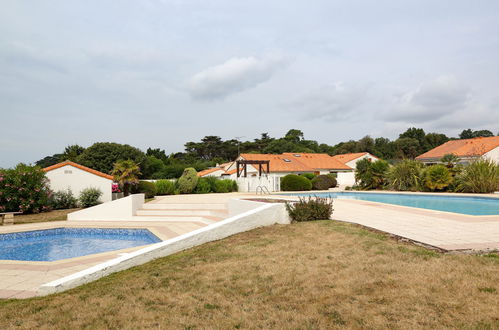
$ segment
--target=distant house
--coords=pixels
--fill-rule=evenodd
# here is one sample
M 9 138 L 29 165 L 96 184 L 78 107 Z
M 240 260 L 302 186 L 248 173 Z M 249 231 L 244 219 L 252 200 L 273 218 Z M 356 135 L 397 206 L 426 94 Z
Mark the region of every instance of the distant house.
M 260 164 L 246 164 L 246 176 L 253 177 L 259 176 L 261 170 L 264 174 L 271 174 L 280 177 L 290 174 L 302 174 L 306 173 L 323 174 L 336 174 L 340 185 L 353 185 L 355 182 L 354 169 L 355 171 L 356 161 L 365 158 L 377 161 L 376 157 L 368 153 L 349 154 L 334 156 L 329 156 L 328 154 L 312 153 L 285 153 L 281 154 L 241 154 L 234 162 L 221 165 L 198 173 L 198 176 L 218 176 L 224 178 L 234 179 L 238 177 L 236 161 L 263 162 L 268 162 L 269 166 L 269 172 L 267 173 L 267 168 L 265 163 L 260 170 Z M 244 176 L 244 171 L 241 166 L 239 176 Z
M 429 165 L 439 163 L 442 157 L 448 154 L 452 154 L 458 157 L 461 164 L 467 164 L 471 161 L 480 157 L 490 158 L 496 162 L 499 162 L 499 136 L 495 136 L 493 137 L 479 137 L 471 139 L 452 140 L 447 142 L 416 157 L 417 160 Z
M 380 159 L 371 154 L 367 152 L 362 152 L 360 153 L 353 153 L 341 154 L 333 156 L 331 157 L 346 165 L 354 169 L 356 169 L 356 163 L 360 160 L 367 158 L 371 161 L 376 161 Z
M 81 191 L 87 188 L 98 188 L 103 193 L 100 199 L 101 202 L 107 202 L 112 200 L 112 190 L 113 176 L 92 169 L 70 161 L 66 161 L 43 169 L 46 173 L 46 177 L 50 180 L 50 188 L 54 191 L 64 191 L 70 189 L 75 197 L 79 196 Z

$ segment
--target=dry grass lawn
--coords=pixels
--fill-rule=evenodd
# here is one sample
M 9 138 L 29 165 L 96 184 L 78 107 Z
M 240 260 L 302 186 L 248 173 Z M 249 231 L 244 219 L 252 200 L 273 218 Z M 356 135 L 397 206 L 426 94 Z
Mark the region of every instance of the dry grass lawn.
M 49 212 L 45 212 L 36 214 L 22 214 L 14 216 L 14 224 L 36 223 L 37 222 L 61 221 L 67 220 L 67 214 L 76 211 L 80 209 L 64 209 L 62 210 L 54 210 Z
M 494 254 L 483 256 L 461 255 L 445 255 L 408 244 L 398 242 L 385 235 L 368 231 L 353 225 L 330 221 L 320 221 L 286 226 L 278 225 L 255 230 L 201 246 L 124 271 L 61 294 L 26 300 L 0 301 L 0 328 L 49 329 L 68 328 L 134 328 L 215 329 L 249 328 L 304 329 L 348 328 L 439 329 L 445 328 L 486 329 L 499 328 L 499 256 Z

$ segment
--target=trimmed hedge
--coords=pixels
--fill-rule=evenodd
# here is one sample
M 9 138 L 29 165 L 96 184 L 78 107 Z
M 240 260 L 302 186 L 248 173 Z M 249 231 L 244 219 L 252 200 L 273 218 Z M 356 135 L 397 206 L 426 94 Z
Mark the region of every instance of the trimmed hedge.
M 310 173 L 304 173 L 300 175 L 304 177 L 305 177 L 310 180 L 313 180 L 316 176 L 316 174 Z
M 306 191 L 311 190 L 312 186 L 312 184 L 310 180 L 305 177 L 293 174 L 289 174 L 281 178 L 281 190 L 284 191 Z
M 159 195 L 171 195 L 175 194 L 175 183 L 169 180 L 159 180 L 155 182 L 156 188 L 156 194 Z
M 312 186 L 313 190 L 326 190 L 332 187 L 336 187 L 336 180 L 328 175 L 320 175 L 311 180 Z
M 211 181 L 206 178 L 200 177 L 202 178 L 199 178 L 195 191 L 196 194 L 203 194 L 210 193 L 212 190 L 210 182 Z
M 193 168 L 186 168 L 181 176 L 178 181 L 178 186 L 181 194 L 188 194 L 193 193 L 195 189 L 199 179 L 197 175 L 197 171 Z
M 136 188 L 135 189 L 136 193 L 143 193 L 145 194 L 145 198 L 152 198 L 156 195 L 157 189 L 156 191 L 156 186 L 154 183 L 146 181 L 140 181 Z

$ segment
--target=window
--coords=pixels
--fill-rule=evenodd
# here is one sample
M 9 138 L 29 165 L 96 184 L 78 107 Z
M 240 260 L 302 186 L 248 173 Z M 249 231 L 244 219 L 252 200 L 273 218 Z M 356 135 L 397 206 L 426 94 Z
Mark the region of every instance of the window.
M 297 157 L 301 157 L 301 155 L 299 154 L 294 154 L 293 156 Z
M 284 162 L 288 162 L 288 163 L 292 161 L 290 160 L 285 158 L 284 160 L 283 158 Z
M 64 170 L 64 174 L 72 174 L 72 170 Z

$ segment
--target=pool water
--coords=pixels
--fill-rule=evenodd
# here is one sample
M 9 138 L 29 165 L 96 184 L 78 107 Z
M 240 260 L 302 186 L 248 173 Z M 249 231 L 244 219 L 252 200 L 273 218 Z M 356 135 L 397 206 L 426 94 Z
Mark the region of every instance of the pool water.
M 122 249 L 140 246 L 160 242 L 161 240 L 146 229 L 128 229 L 80 228 L 56 228 L 52 229 L 3 234 L 0 234 L 0 260 L 43 261 L 53 261 Z
M 451 212 L 469 215 L 499 215 L 499 198 L 487 197 L 451 196 L 403 194 L 367 193 L 343 192 L 337 193 L 298 193 L 290 195 L 303 196 L 312 196 L 329 197 L 341 199 L 353 199 L 377 202 L 405 206 L 441 211 Z

